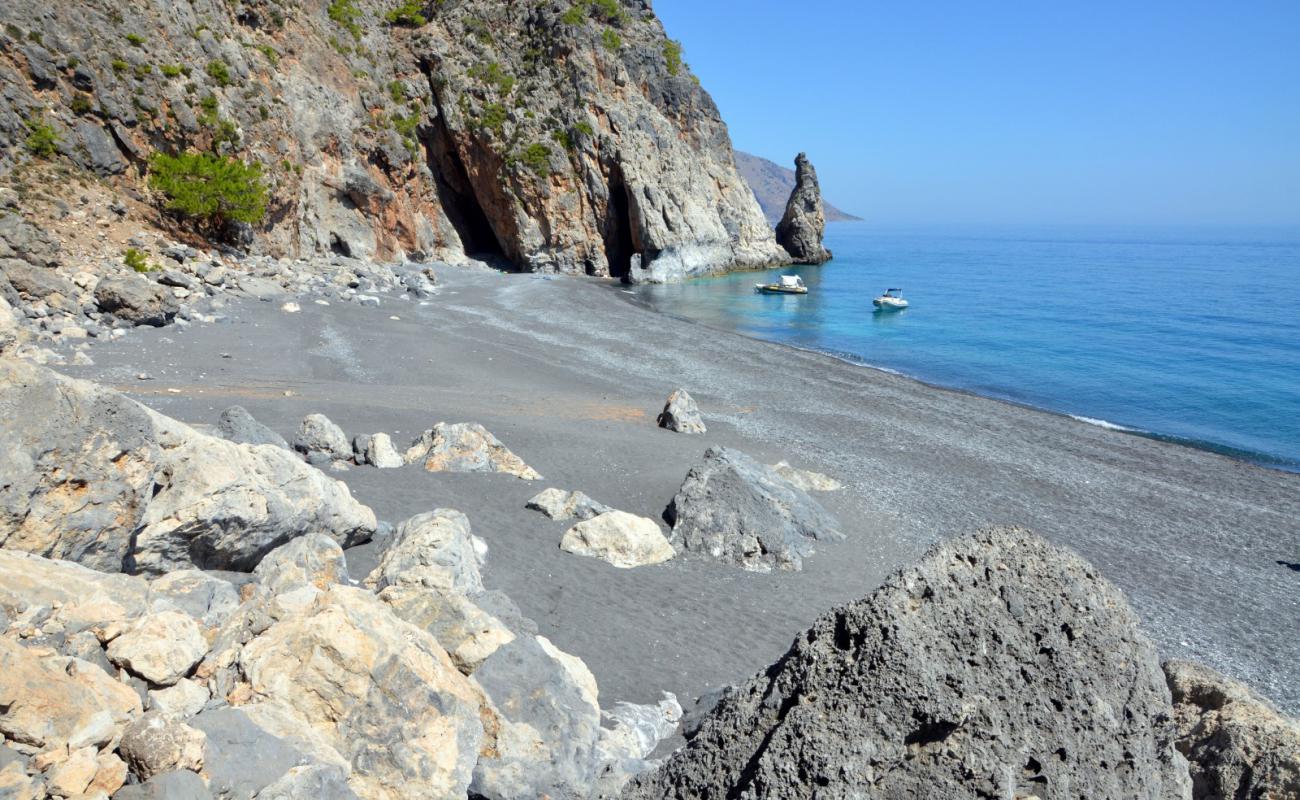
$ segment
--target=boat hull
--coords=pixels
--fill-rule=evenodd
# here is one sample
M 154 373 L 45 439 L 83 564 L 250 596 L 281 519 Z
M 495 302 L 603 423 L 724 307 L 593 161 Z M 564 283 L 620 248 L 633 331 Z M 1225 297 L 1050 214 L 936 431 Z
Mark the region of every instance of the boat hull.
M 769 294 L 807 294 L 809 290 L 805 287 L 801 287 L 793 288 L 774 285 L 756 285 L 755 289 L 758 293 Z
M 907 301 L 892 301 L 888 299 L 880 298 L 873 299 L 873 304 L 878 310 L 885 311 L 900 311 L 905 309 L 909 306 Z

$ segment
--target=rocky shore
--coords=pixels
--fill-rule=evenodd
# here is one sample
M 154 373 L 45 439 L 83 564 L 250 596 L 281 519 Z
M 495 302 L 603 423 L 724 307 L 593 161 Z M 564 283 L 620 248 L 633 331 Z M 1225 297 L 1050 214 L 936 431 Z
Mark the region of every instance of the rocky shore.
M 342 259 L 306 267 L 233 259 L 229 286 L 201 292 L 222 313 L 154 328 L 105 315 L 113 335 L 83 339 L 55 334 L 20 307 L 3 339 L 0 528 L 0 786 L 13 797 L 794 797 L 905 796 L 941 787 L 943 796 L 1290 797 L 1300 790 L 1300 727 L 1274 707 L 1296 708 L 1293 574 L 1276 563 L 1294 534 L 1295 477 L 731 336 L 645 312 L 605 284 L 436 266 L 369 264 Z

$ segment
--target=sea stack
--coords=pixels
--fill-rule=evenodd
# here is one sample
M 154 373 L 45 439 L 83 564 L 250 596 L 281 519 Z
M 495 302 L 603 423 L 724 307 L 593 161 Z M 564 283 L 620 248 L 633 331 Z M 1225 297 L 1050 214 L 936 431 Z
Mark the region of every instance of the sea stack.
M 796 170 L 795 186 L 787 203 L 783 217 L 776 227 L 776 238 L 796 263 L 820 264 L 830 260 L 833 254 L 822 245 L 825 228 L 825 214 L 816 172 L 805 153 L 799 153 L 795 160 Z

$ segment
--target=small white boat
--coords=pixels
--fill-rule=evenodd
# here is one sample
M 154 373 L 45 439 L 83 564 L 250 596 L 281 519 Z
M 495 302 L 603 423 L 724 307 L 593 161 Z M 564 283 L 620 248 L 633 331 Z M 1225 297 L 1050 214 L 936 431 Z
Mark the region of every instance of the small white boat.
M 779 283 L 767 284 L 755 284 L 755 290 L 760 293 L 793 294 L 807 294 L 808 290 L 801 277 L 794 275 L 781 275 Z
M 895 294 L 902 290 L 897 288 L 889 288 L 881 296 L 877 297 L 873 300 L 873 304 L 878 310 L 885 311 L 897 311 L 905 309 L 909 306 L 908 301 Z

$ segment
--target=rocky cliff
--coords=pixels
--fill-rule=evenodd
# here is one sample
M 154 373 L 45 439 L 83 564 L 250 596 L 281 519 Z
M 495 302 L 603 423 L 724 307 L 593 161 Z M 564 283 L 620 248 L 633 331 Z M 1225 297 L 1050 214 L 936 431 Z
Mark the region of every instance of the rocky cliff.
M 484 256 L 524 269 L 657 280 L 786 262 L 751 192 L 736 171 L 726 125 L 645 0 L 558 0 L 536 3 L 478 0 L 400 3 L 396 0 L 271 0 L 116 3 L 39 4 L 2 0 L 5 24 L 0 55 L 0 170 L 11 184 L 51 183 L 48 169 L 58 169 L 60 183 L 95 177 L 143 200 L 151 152 L 212 151 L 261 165 L 268 190 L 267 215 L 242 233 L 246 247 L 272 255 L 301 256 L 332 252 L 365 259 Z

